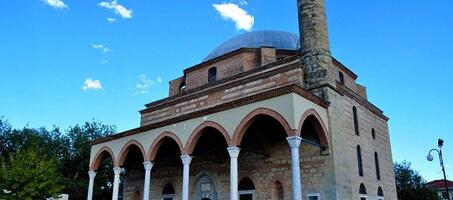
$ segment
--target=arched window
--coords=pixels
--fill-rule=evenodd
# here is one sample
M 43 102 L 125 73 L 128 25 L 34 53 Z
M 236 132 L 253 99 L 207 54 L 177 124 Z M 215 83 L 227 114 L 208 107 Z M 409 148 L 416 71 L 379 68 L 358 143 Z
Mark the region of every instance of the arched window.
M 179 93 L 182 93 L 186 91 L 186 85 L 185 81 L 181 83 L 179 89 Z
M 384 193 L 381 187 L 379 187 L 377 192 L 378 200 L 384 200 Z
M 344 76 L 342 72 L 340 70 L 339 73 L 339 79 L 341 84 L 342 84 L 346 83 L 344 81 Z
M 359 190 L 360 200 L 366 200 L 367 198 L 367 193 L 365 185 L 362 183 L 360 186 Z
M 134 200 L 141 200 L 141 198 L 140 191 L 136 191 L 134 196 Z
M 283 187 L 280 181 L 277 181 L 273 183 L 273 187 L 271 189 L 271 200 L 283 200 L 284 197 L 283 192 Z
M 175 195 L 175 191 L 173 185 L 169 183 L 165 185 L 162 193 L 162 198 L 160 199 L 165 200 L 173 200 Z
M 359 176 L 363 176 L 363 169 L 362 160 L 361 149 L 360 145 L 357 145 L 356 151 L 357 155 L 358 168 Z
M 217 68 L 215 67 L 213 67 L 209 69 L 208 72 L 208 83 L 212 83 L 216 81 L 217 79 Z
M 355 133 L 356 135 L 360 135 L 359 130 L 359 126 L 357 113 L 357 109 L 354 105 L 353 110 L 353 115 L 354 127 Z
M 376 151 L 374 155 L 375 160 L 376 176 L 377 180 L 381 180 L 380 174 L 380 170 L 379 159 L 378 154 Z
M 376 135 L 374 127 L 373 129 L 372 127 L 371 134 L 374 141 L 376 139 Z
M 244 178 L 240 181 L 238 186 L 239 194 L 239 200 L 255 200 L 256 196 L 255 187 L 251 179 L 247 178 Z

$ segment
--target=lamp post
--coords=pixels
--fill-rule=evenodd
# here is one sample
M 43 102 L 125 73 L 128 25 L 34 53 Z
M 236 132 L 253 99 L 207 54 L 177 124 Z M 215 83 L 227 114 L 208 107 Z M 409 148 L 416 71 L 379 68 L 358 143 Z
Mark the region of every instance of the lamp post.
M 433 161 L 434 159 L 433 155 L 431 154 L 434 150 L 435 151 L 438 153 L 439 157 L 440 164 L 443 172 L 445 186 L 447 197 L 448 200 L 451 200 L 450 197 L 446 175 L 443 159 L 442 153 L 442 149 L 444 142 L 442 139 L 439 139 L 438 141 L 438 145 L 439 151 L 438 149 L 434 149 L 430 150 L 428 155 L 427 158 L 428 161 Z

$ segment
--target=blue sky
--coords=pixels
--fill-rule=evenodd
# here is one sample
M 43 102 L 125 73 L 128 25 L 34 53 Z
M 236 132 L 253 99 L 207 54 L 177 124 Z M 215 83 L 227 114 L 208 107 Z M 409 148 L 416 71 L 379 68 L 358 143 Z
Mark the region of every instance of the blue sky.
M 56 125 L 65 128 L 72 125 L 93 119 L 116 125 L 120 131 L 139 126 L 139 110 L 147 103 L 166 97 L 168 93 L 168 81 L 182 75 L 183 69 L 199 63 L 220 43 L 236 35 L 253 30 L 273 29 L 298 33 L 296 6 L 296 0 L 280 1 L 239 0 L 167 1 L 122 0 L 116 1 L 42 0 L 0 1 L 0 6 L 3 10 L 0 19 L 0 116 L 4 116 L 17 128 L 28 125 L 35 127 Z M 428 150 L 436 146 L 438 137 L 445 140 L 445 159 L 450 178 L 453 178 L 453 90 L 452 65 L 450 60 L 453 56 L 453 2 L 449 0 L 439 0 L 435 2 L 382 0 L 378 1 L 351 0 L 347 2 L 327 0 L 331 46 L 334 56 L 359 75 L 358 82 L 368 87 L 368 99 L 382 109 L 390 119 L 389 123 L 394 161 L 408 160 L 429 180 L 441 178 L 437 157 L 435 162 L 427 162 L 425 158 Z

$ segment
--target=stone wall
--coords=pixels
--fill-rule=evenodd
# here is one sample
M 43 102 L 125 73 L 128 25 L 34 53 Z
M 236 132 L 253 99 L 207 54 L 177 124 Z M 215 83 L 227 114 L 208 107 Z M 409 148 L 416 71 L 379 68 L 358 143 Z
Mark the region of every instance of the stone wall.
M 393 164 L 388 130 L 387 121 L 373 112 L 369 109 L 347 95 L 342 95 L 333 91 L 329 94 L 331 102 L 329 109 L 329 117 L 337 120 L 330 120 L 331 135 L 334 145 L 332 150 L 335 164 L 335 174 L 339 199 L 359 199 L 359 187 L 362 182 L 366 186 L 369 198 L 373 198 L 377 197 L 377 190 L 380 185 L 384 191 L 385 199 L 396 199 L 396 190 L 393 169 Z M 357 153 L 356 148 L 359 144 L 361 149 L 364 177 L 359 176 L 358 169 Z M 353 117 L 353 109 L 354 105 L 357 109 L 360 136 L 355 135 Z M 377 152 L 379 157 L 381 180 L 377 180 L 374 153 Z M 376 139 L 372 138 L 372 129 L 374 129 L 376 134 Z

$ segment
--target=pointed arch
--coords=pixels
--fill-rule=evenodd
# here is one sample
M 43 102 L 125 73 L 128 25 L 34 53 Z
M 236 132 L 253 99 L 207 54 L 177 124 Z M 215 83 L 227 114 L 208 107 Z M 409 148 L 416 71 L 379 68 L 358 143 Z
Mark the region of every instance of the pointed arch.
M 384 197 L 384 193 L 382 188 L 379 186 L 377 192 L 377 196 L 380 197 Z
M 105 146 L 104 146 L 97 152 L 94 158 L 90 167 L 90 170 L 94 171 L 97 170 L 105 155 L 106 154 L 108 154 L 112 159 L 114 165 L 117 166 L 116 160 L 113 152 L 109 147 Z
M 245 118 L 243 118 L 237 127 L 233 136 L 232 143 L 233 146 L 238 146 L 241 142 L 247 130 L 253 122 L 256 117 L 260 115 L 265 115 L 271 117 L 279 122 L 282 127 L 283 127 L 285 131 L 287 136 L 294 136 L 296 131 L 292 129 L 286 119 L 279 113 L 271 109 L 265 108 L 258 108 L 248 114 Z
M 171 132 L 167 131 L 161 134 L 156 138 L 148 151 L 147 158 L 151 161 L 155 159 L 159 149 L 162 144 L 163 143 L 165 138 L 169 138 L 172 140 L 178 145 L 181 156 L 183 153 L 183 147 L 182 143 L 178 137 L 178 136 Z
M 365 185 L 362 183 L 361 182 L 359 189 L 359 194 L 363 195 L 367 195 L 367 191 Z
M 146 153 L 144 149 L 142 144 L 136 140 L 131 140 L 123 146 L 119 154 L 118 161 L 117 159 L 117 164 L 118 166 L 122 166 L 124 163 L 130 150 L 133 146 L 137 147 L 140 151 L 142 155 L 144 161 L 147 161 L 146 157 Z
M 328 133 L 326 126 L 324 122 L 319 114 L 316 110 L 312 108 L 313 109 L 308 109 L 302 116 L 299 122 L 299 126 L 298 128 L 297 135 L 302 137 L 302 131 L 304 123 L 310 121 L 313 125 L 315 129 L 317 135 L 320 141 L 320 144 L 324 147 L 328 149 L 329 146 L 327 137 Z
M 227 146 L 231 146 L 231 141 L 230 137 L 228 133 L 223 126 L 216 122 L 210 121 L 205 121 L 196 128 L 191 134 L 187 142 L 184 150 L 184 154 L 192 154 L 199 139 L 203 133 L 203 131 L 207 128 L 212 128 L 220 132 L 225 140 L 226 144 L 227 142 Z
M 283 200 L 284 198 L 284 191 L 283 184 L 278 180 L 276 180 L 276 181 L 272 183 L 271 190 L 271 200 Z
M 239 181 L 238 188 L 240 190 L 254 190 L 256 189 L 255 184 L 249 177 L 245 177 L 243 178 Z

